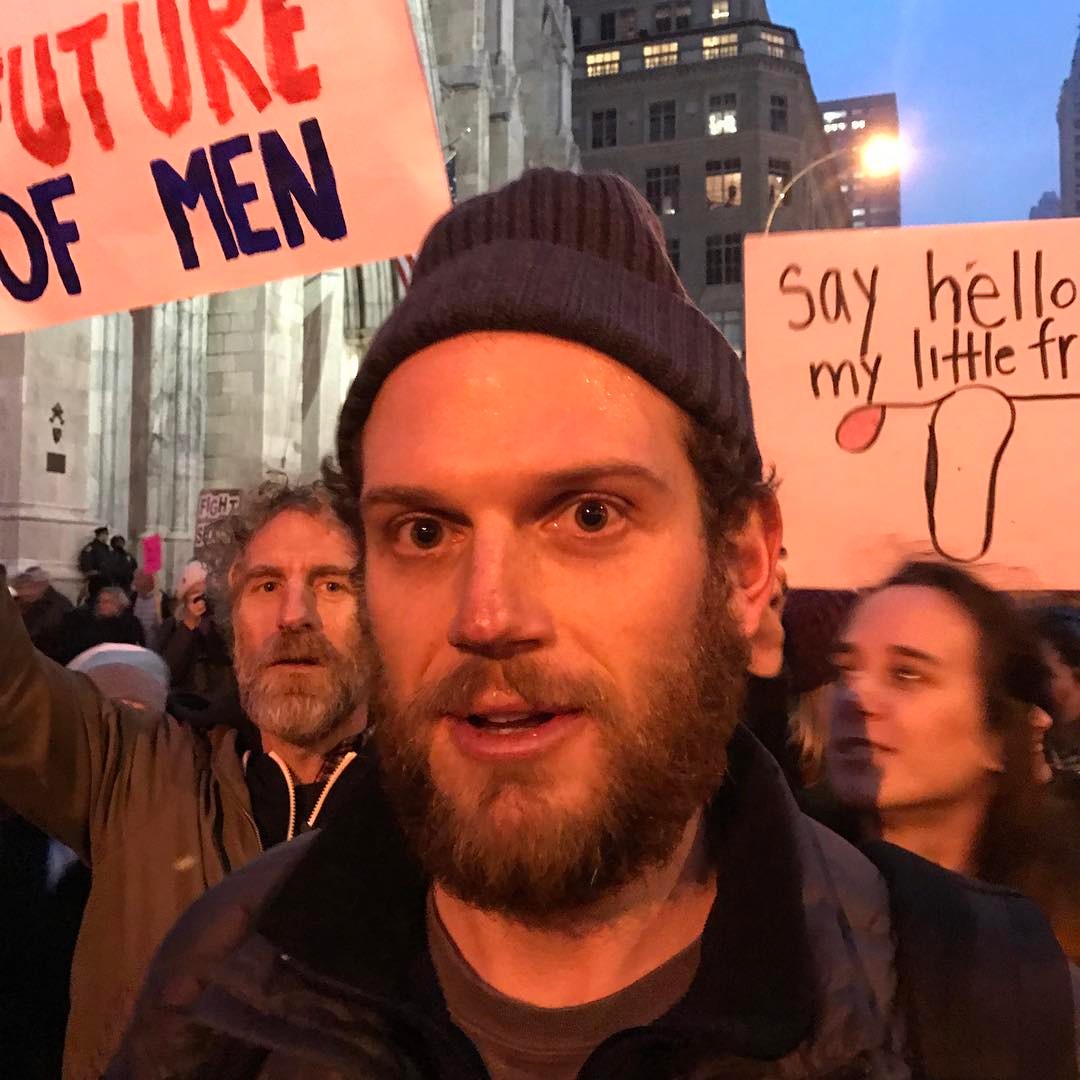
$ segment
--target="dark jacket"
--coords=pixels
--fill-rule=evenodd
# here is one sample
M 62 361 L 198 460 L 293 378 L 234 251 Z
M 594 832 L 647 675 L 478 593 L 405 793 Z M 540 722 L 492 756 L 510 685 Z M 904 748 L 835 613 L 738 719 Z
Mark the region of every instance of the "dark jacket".
M 141 624 L 132 611 L 126 610 L 117 616 L 99 617 L 89 608 L 81 607 L 68 612 L 63 618 L 57 631 L 54 649 L 52 655 L 57 662 L 65 665 L 87 649 L 106 643 L 120 643 L 144 646 L 145 635 Z
M 59 631 L 64 617 L 73 610 L 73 605 L 65 596 L 49 585 L 41 597 L 33 603 L 21 609 L 24 624 L 35 646 L 47 655 L 54 658 L 59 642 Z
M 225 697 L 234 686 L 230 653 L 224 640 L 209 616 L 204 616 L 194 631 L 183 622 L 171 616 L 163 622 L 158 638 L 157 650 L 165 660 L 170 670 L 171 677 L 170 688 L 174 692 L 196 695 L 211 703 Z
M 95 539 L 81 549 L 78 561 L 79 571 L 88 577 L 93 576 L 107 578 L 112 552 L 110 545 L 99 540 Z

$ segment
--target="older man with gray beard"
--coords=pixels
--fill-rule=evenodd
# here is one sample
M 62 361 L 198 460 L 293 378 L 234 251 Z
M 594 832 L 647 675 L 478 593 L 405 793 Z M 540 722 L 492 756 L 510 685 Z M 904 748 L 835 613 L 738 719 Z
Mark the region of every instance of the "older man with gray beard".
M 234 725 L 197 730 L 166 715 L 153 724 L 118 702 L 106 700 L 87 677 L 59 667 L 34 649 L 6 587 L 0 595 L 0 800 L 72 850 L 93 870 L 93 884 L 75 955 L 64 1074 L 70 1078 L 99 1077 L 118 1042 L 153 952 L 182 911 L 208 888 L 268 848 L 326 821 L 344 802 L 364 771 L 359 757 L 365 735 L 367 670 L 358 610 L 356 543 L 332 512 L 324 489 L 271 486 L 257 491 L 216 537 L 210 581 L 217 616 L 230 638 L 243 710 Z

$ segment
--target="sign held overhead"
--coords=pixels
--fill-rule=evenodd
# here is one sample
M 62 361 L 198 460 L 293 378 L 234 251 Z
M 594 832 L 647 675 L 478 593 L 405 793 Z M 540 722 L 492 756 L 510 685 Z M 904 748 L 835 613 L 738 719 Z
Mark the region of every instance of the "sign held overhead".
M 1075 558 L 1074 524 L 1066 509 L 1080 494 L 1080 401 L 1080 222 L 1060 220 L 1005 224 L 782 234 L 747 238 L 747 357 L 756 422 L 764 454 L 778 466 L 793 580 L 806 587 L 858 587 L 882 578 L 902 558 L 922 553 L 978 567 L 1001 585 L 1019 588 L 1080 588 L 1080 562 Z

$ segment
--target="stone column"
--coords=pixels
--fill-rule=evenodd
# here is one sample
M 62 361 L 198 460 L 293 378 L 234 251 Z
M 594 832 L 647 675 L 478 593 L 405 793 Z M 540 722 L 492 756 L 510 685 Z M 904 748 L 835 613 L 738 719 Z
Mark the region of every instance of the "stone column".
M 346 358 L 344 323 L 345 270 L 333 270 L 308 277 L 304 284 L 304 305 L 301 478 L 308 482 L 318 477 L 320 462 L 324 456 L 333 453 L 337 419 L 344 396 L 342 386 L 351 366 Z
M 171 587 L 181 567 L 192 555 L 198 495 L 203 485 L 203 462 L 206 434 L 207 297 L 203 297 L 135 311 L 131 445 L 131 531 L 140 537 L 160 532 L 164 542 L 165 587 Z
M 97 522 L 109 524 L 112 532 L 127 535 L 130 551 L 138 553 L 130 530 L 129 507 L 132 392 L 132 318 L 129 312 L 93 318 L 90 323 L 90 358 L 88 420 L 89 434 L 87 470 L 89 513 Z
M 12 574 L 37 563 L 49 571 L 57 587 L 74 596 L 81 580 L 77 567 L 78 552 L 92 537 L 93 526 L 105 523 L 92 518 L 88 504 L 89 379 L 91 367 L 91 325 L 85 321 L 29 333 L 0 336 L 0 559 Z

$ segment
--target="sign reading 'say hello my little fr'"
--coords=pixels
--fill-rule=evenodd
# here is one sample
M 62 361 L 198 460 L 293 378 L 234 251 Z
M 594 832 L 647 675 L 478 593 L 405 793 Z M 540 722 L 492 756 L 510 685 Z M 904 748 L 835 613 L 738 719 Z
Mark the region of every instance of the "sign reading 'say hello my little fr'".
M 39 0 L 4 3 L 0 33 L 0 334 L 412 252 L 434 219 L 450 205 L 439 140 L 405 0 Z
M 778 467 L 792 580 L 805 587 L 860 587 L 883 577 L 900 558 L 923 553 L 976 567 L 1002 586 L 1037 589 L 1080 589 L 1076 507 L 1080 506 L 1080 219 L 1000 224 L 785 234 L 747 239 L 747 357 L 755 417 L 763 452 Z

